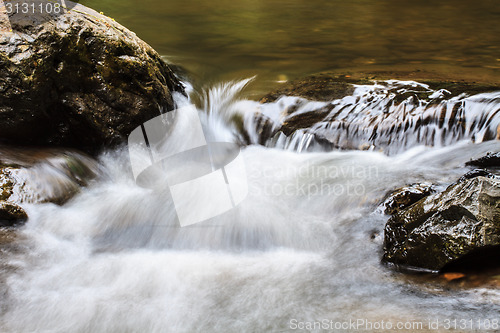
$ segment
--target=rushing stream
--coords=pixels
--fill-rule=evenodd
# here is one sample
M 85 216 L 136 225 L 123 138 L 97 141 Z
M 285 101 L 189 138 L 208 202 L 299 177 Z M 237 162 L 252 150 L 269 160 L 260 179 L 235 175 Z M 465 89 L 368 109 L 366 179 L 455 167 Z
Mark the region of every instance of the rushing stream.
M 315 151 L 304 153 L 252 144 L 242 148 L 248 179 L 249 195 L 237 208 L 204 224 L 181 228 L 176 222 L 167 188 L 148 189 L 137 186 L 131 174 L 127 148 L 106 152 L 100 158 L 101 176 L 64 206 L 49 204 L 29 205 L 27 209 L 30 219 L 19 233 L 17 249 L 4 257 L 9 269 L 1 278 L 5 279 L 0 306 L 0 332 L 292 332 L 306 322 L 327 320 L 333 331 L 343 331 L 334 325 L 351 321 L 380 327 L 382 321 L 406 326 L 430 331 L 430 321 L 440 323 L 439 329 L 444 332 L 446 320 L 498 320 L 499 290 L 484 288 L 454 290 L 434 283 L 412 284 L 380 263 L 383 229 L 387 218 L 377 207 L 388 191 L 410 183 L 431 182 L 445 187 L 466 172 L 464 162 L 500 148 L 498 140 L 471 143 L 471 135 L 448 140 L 438 147 L 407 145 L 390 155 L 377 151 Z M 254 114 L 257 103 L 235 97 L 245 82 L 217 86 L 206 94 L 199 112 L 206 132 L 222 141 L 237 140 L 239 134 L 228 122 L 234 112 Z M 489 109 L 482 110 L 490 115 L 497 113 L 498 105 L 488 100 Z M 178 96 L 178 105 L 190 102 Z M 498 114 L 490 121 L 498 125 Z M 193 209 L 205 209 L 194 204 Z

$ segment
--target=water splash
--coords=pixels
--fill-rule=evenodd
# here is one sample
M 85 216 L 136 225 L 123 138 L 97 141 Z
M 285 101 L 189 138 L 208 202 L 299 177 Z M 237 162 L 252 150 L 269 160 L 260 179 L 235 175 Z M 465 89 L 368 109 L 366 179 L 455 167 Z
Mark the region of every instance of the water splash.
M 50 202 L 63 203 L 70 198 L 99 173 L 99 167 L 96 161 L 85 155 L 77 152 L 49 149 L 34 151 L 27 149 L 19 149 L 0 147 L 0 156 L 2 163 L 0 177 L 0 183 L 9 182 L 11 190 L 8 200 L 15 203 L 31 203 Z

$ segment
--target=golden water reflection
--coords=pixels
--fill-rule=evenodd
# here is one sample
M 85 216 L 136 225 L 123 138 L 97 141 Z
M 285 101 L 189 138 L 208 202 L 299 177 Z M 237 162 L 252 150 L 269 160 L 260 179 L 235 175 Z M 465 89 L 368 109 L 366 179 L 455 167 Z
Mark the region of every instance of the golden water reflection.
M 362 0 L 213 0 L 209 1 L 189 0 L 84 0 L 83 3 L 114 18 L 135 32 L 173 62 L 184 66 L 205 81 L 215 81 L 259 74 L 260 79 L 276 81 L 280 78 L 293 78 L 325 70 L 387 68 L 434 69 L 459 78 L 462 72 L 473 78 L 478 77 L 498 82 L 500 77 L 500 7 L 496 0 L 444 0 L 440 1 Z

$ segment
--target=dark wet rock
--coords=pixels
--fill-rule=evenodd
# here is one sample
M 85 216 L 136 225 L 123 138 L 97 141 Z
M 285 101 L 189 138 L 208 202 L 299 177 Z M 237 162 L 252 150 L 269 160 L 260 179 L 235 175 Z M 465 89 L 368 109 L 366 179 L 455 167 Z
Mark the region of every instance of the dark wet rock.
M 0 227 L 8 227 L 16 225 L 26 221 L 28 216 L 24 209 L 17 205 L 9 202 L 0 201 Z
M 150 46 L 141 40 L 133 33 L 109 18 L 81 5 L 75 5 L 74 9 L 63 15 L 43 18 L 43 23 L 32 21 L 38 18 L 27 15 L 8 20 L 3 6 L 0 10 L 0 109 L 0 142 L 31 145 L 52 145 L 76 147 L 90 153 L 94 153 L 104 146 L 122 142 L 130 132 L 140 124 L 173 108 L 172 91 L 183 92 L 183 88 L 170 68 Z
M 480 158 L 467 162 L 466 165 L 470 166 L 474 166 L 484 168 L 492 168 L 490 167 L 500 168 L 500 152 L 495 152 L 497 153 L 489 153 L 486 155 Z
M 415 269 L 438 271 L 466 256 L 500 246 L 500 180 L 479 176 L 451 185 L 443 192 L 429 196 L 392 216 L 386 224 L 384 239 L 384 253 L 383 260 L 403 269 Z
M 483 177 L 496 179 L 494 178 L 496 178 L 500 179 L 499 177 L 491 173 L 486 170 L 482 169 L 475 169 L 473 170 L 472 170 L 463 175 L 457 182 L 458 183 L 462 182 L 468 179 L 470 179 L 481 176 Z
M 436 192 L 435 187 L 431 184 L 411 184 L 413 185 L 406 186 L 399 189 L 390 194 L 383 204 L 384 210 L 385 213 L 391 215 L 396 213 L 410 206 L 423 198 L 428 196 Z
M 286 135 L 288 136 L 292 134 L 296 131 L 300 129 L 306 129 L 311 127 L 324 119 L 334 107 L 332 105 L 328 105 L 313 112 L 301 113 L 293 115 L 286 119 L 283 124 L 280 130 Z
M 452 261 L 444 266 L 440 271 L 443 272 L 482 272 L 496 269 L 500 269 L 500 244 L 495 246 L 487 246 L 476 249 L 470 252 L 456 260 Z

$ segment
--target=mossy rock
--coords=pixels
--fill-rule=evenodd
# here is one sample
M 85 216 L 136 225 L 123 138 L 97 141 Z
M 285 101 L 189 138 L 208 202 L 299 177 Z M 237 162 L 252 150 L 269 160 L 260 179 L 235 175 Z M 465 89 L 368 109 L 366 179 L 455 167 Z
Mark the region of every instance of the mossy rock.
M 92 154 L 104 147 L 122 143 L 131 131 L 144 122 L 173 108 L 172 91 L 183 92 L 183 87 L 170 68 L 153 49 L 134 34 L 110 18 L 82 5 L 74 4 L 74 8 L 66 14 L 52 17 L 35 26 L 29 17 L 9 22 L 6 15 L 0 15 L 0 142 L 31 145 L 52 145 L 76 147 Z

